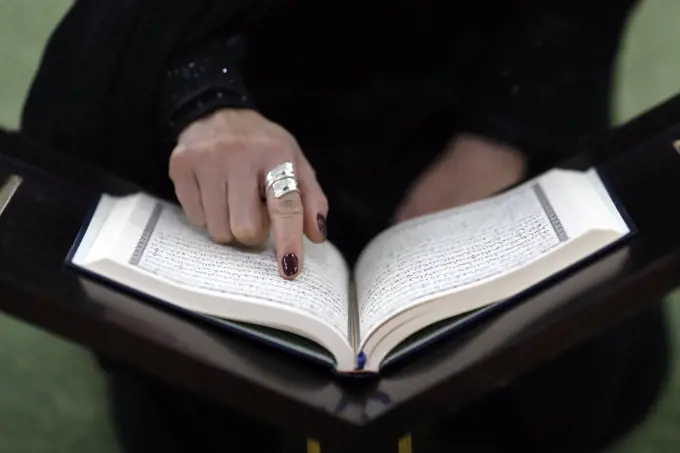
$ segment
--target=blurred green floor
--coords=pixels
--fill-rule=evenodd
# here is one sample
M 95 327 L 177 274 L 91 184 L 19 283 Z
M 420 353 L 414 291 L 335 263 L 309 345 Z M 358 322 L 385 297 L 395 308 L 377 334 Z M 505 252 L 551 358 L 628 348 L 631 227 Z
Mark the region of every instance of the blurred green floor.
M 105 396 L 102 378 L 87 352 L 79 347 L 0 314 L 0 453 L 105 453 L 118 451 L 105 411 Z M 650 107 L 680 90 L 680 54 L 677 49 L 680 38 L 680 0 L 644 0 L 631 22 L 622 54 L 618 76 L 615 109 L 617 121 L 623 121 Z M 20 107 L 46 38 L 70 3 L 66 0 L 0 0 L 0 123 L 6 127 L 17 127 Z M 680 382 L 678 361 L 667 391 L 654 413 L 643 427 L 622 445 L 614 449 L 614 453 L 666 453 L 680 451 Z M 680 308 L 678 303 L 671 302 L 674 327 L 680 325 Z

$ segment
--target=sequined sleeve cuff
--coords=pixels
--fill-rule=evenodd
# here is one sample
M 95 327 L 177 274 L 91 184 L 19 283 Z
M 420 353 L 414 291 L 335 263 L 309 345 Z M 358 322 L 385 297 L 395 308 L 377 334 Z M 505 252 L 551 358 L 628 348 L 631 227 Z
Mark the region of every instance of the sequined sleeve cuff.
M 215 39 L 176 60 L 169 67 L 161 80 L 159 106 L 157 119 L 161 135 L 165 142 L 175 142 L 182 130 L 192 122 L 220 108 L 240 108 L 255 109 L 254 105 L 250 98 L 240 74 L 238 65 L 242 44 L 237 39 L 226 40 Z

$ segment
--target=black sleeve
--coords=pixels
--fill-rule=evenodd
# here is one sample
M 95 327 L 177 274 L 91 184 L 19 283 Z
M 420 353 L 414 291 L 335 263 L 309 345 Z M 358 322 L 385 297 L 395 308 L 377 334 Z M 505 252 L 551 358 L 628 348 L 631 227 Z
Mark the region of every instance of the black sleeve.
M 163 75 L 160 83 L 158 95 L 157 123 L 160 135 L 165 143 L 174 143 L 181 131 L 192 122 L 220 108 L 241 108 L 254 109 L 255 106 L 247 91 L 239 69 L 244 51 L 243 37 L 228 38 L 212 38 L 191 49 L 172 61 Z
M 506 3 L 496 10 L 500 15 L 496 20 L 488 21 L 488 28 L 477 31 L 481 44 L 465 68 L 459 68 L 465 89 L 462 98 L 463 127 L 469 131 L 501 141 L 520 148 L 528 155 L 531 165 L 540 169 L 553 165 L 570 153 L 579 140 L 590 134 L 599 133 L 609 126 L 610 97 L 612 80 L 620 38 L 629 12 L 636 0 L 603 0 L 592 2 L 573 0 L 526 0 Z

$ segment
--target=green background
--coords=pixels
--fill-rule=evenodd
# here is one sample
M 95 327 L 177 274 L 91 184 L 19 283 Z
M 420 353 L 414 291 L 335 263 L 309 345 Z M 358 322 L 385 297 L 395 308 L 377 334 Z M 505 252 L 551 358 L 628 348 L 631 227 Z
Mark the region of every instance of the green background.
M 106 453 L 119 451 L 106 412 L 106 400 L 102 375 L 85 350 L 67 341 L 0 314 L 0 453 L 76 453 L 89 452 Z M 617 122 L 625 121 L 680 91 L 680 53 L 676 48 L 680 40 L 680 0 L 647 0 L 642 2 L 629 23 L 616 77 L 616 94 L 613 108 Z M 21 106 L 47 37 L 71 3 L 65 0 L 0 0 L 0 125 L 11 128 L 16 127 Z M 680 451 L 680 385 L 677 360 L 667 390 L 647 422 L 613 451 L 619 453 L 653 453 Z M 675 328 L 680 321 L 680 309 L 672 296 L 669 302 Z

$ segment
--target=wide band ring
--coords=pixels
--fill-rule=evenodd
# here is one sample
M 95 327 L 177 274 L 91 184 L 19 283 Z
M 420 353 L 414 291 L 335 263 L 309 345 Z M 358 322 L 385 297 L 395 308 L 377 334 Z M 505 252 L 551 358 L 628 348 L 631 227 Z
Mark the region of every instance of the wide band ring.
M 273 192 L 274 198 L 280 198 L 292 192 L 299 192 L 298 185 L 296 179 L 292 178 L 285 178 L 276 181 L 270 186 Z
M 273 194 L 275 198 L 279 198 L 291 192 L 299 191 L 299 190 L 292 162 L 284 162 L 268 172 L 265 178 L 266 190 L 273 189 Z

